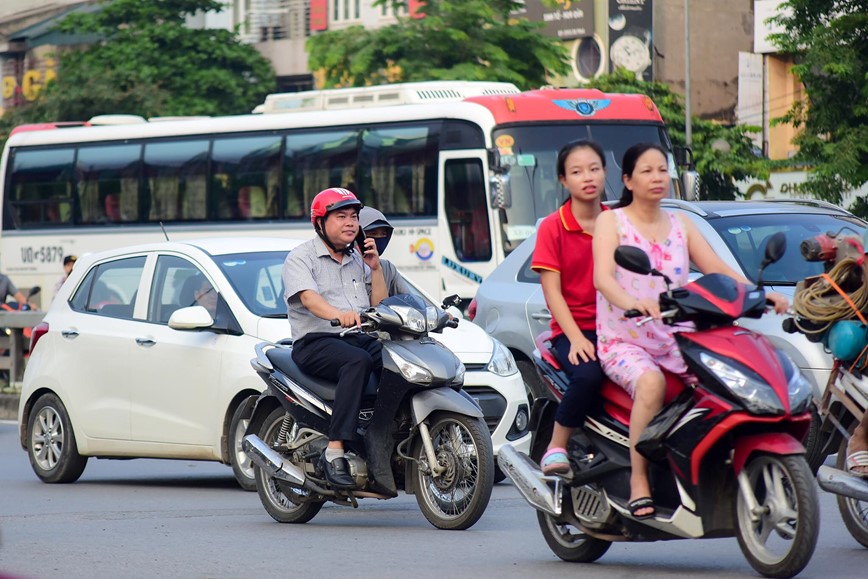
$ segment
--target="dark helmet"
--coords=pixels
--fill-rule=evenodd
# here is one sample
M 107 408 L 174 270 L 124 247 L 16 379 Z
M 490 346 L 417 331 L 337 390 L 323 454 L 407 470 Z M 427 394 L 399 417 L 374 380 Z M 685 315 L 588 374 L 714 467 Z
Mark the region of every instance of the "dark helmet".
M 359 217 L 360 226 L 366 233 L 375 229 L 384 228 L 387 230 L 387 235 L 382 238 L 375 238 L 375 242 L 378 254 L 382 255 L 389 243 L 394 229 L 382 213 L 374 208 L 368 207 L 364 207 L 360 210 Z
M 342 188 L 328 188 L 318 193 L 314 198 L 311 205 L 311 220 L 315 228 L 318 220 L 316 219 L 325 217 L 331 212 L 342 208 L 351 207 L 362 208 L 362 204 L 352 191 Z

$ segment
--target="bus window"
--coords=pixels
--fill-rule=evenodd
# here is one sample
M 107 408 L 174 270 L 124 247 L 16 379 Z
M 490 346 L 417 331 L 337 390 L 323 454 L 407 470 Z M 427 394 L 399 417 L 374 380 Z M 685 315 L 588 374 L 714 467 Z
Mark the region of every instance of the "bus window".
M 83 147 L 79 149 L 76 166 L 78 204 L 77 214 L 79 223 L 88 224 L 111 222 L 136 222 L 139 217 L 139 194 L 141 145 L 117 145 L 105 147 Z
M 492 256 L 492 249 L 488 206 L 486 197 L 482 163 L 479 159 L 463 159 L 461 160 L 447 160 L 445 164 L 445 177 L 444 181 L 445 195 L 444 202 L 454 249 L 459 260 L 467 262 L 489 261 Z
M 372 128 L 363 132 L 360 160 L 360 188 L 356 192 L 365 204 L 371 205 L 391 217 L 434 216 L 436 211 L 437 171 L 439 127 L 434 123 Z
M 7 210 L 4 214 L 4 228 L 10 229 L 36 227 L 55 224 L 72 224 L 73 164 L 75 152 L 74 146 L 63 148 L 43 148 L 24 151 L 15 151 L 11 163 L 12 171 L 7 192 Z
M 320 191 L 330 187 L 344 187 L 355 192 L 357 188 L 356 180 L 359 132 L 355 130 L 326 130 L 324 131 L 298 132 L 291 133 L 287 138 L 285 155 L 287 188 L 286 216 L 298 218 L 308 215 L 310 206 L 314 196 Z
M 149 193 L 149 205 L 148 221 L 204 220 L 207 216 L 207 206 L 206 201 L 209 140 L 180 140 L 178 141 L 147 144 L 144 152 L 146 181 Z
M 216 218 L 220 220 L 257 219 L 278 217 L 278 205 L 281 138 L 276 136 L 262 137 L 223 138 L 214 140 L 212 152 L 212 202 L 215 208 Z

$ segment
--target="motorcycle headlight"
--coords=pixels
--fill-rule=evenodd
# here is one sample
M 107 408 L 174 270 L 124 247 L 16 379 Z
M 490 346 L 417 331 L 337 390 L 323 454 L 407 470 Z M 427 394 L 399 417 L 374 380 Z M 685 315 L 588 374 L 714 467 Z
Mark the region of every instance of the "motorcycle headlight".
M 395 352 L 384 348 L 384 352 L 388 352 L 403 376 L 409 382 L 419 384 L 429 384 L 434 380 L 431 372 L 424 368 L 405 359 Z
M 813 398 L 813 389 L 810 382 L 801 371 L 794 361 L 785 353 L 779 351 L 779 357 L 785 370 L 785 374 L 788 380 L 788 387 L 790 410 L 791 414 L 799 414 L 807 411 Z
M 400 315 L 404 325 L 410 330 L 419 333 L 424 333 L 426 330 L 426 320 L 422 313 L 414 308 L 403 306 L 391 306 L 394 311 Z
M 456 371 L 456 375 L 452 383 L 455 384 L 462 384 L 463 386 L 465 375 L 466 369 L 464 363 L 459 363 L 458 367 Z
M 492 338 L 493 346 L 493 352 L 492 357 L 487 366 L 487 370 L 497 375 L 505 377 L 513 375 L 517 373 L 518 369 L 513 356 L 509 350 L 501 343 L 496 339 Z
M 437 326 L 439 315 L 438 310 L 433 306 L 427 306 L 426 311 L 427 331 L 433 331 Z
M 772 388 L 757 376 L 752 376 L 704 352 L 699 355 L 702 362 L 729 390 L 751 412 L 755 414 L 768 414 L 779 415 L 785 412 L 780 400 Z

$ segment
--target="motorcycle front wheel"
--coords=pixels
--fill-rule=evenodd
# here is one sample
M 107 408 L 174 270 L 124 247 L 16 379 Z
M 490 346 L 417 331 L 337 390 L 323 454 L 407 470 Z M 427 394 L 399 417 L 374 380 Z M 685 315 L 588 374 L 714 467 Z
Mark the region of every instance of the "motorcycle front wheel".
M 493 452 L 490 434 L 484 420 L 451 413 L 437 413 L 430 418 L 430 434 L 437 463 L 444 469 L 438 474 L 434 474 L 429 467 L 428 457 L 421 441 L 417 444 L 415 453 L 418 465 L 414 472 L 416 499 L 422 513 L 431 524 L 440 529 L 457 530 L 467 529 L 477 522 L 484 512 L 491 496 L 494 472 Z
M 291 523 L 300 524 L 308 522 L 319 512 L 323 505 L 322 501 L 308 501 L 310 491 L 293 487 L 286 482 L 268 475 L 259 467 L 254 465 L 254 473 L 257 491 L 264 508 L 273 519 L 281 523 Z M 267 418 L 257 435 L 273 449 L 277 443 L 285 417 L 288 417 L 288 423 L 283 430 L 287 432 L 292 425 L 292 418 L 288 416 L 283 408 L 276 408 Z M 284 443 L 285 439 L 279 442 Z
M 868 502 L 837 495 L 837 500 L 839 511 L 847 529 L 856 541 L 866 548 L 868 548 Z M 836 468 L 846 471 L 846 462 L 848 438 L 844 438 L 839 447 L 837 455 Z
M 737 538 L 741 549 L 749 564 L 758 572 L 767 577 L 792 577 L 802 571 L 812 557 L 818 538 L 820 516 L 817 486 L 807 463 L 802 456 L 786 456 L 763 454 L 752 457 L 744 468 L 749 481 L 749 490 L 739 487 L 737 497 L 734 503 Z M 757 506 L 752 513 L 745 492 L 750 492 Z

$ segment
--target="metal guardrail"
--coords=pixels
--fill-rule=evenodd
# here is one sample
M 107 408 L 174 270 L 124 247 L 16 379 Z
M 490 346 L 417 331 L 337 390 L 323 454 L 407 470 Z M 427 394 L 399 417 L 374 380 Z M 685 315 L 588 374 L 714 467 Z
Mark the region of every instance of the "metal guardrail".
M 10 380 L 10 385 L 17 383 L 22 380 L 25 366 L 24 353 L 25 340 L 23 334 L 25 328 L 30 328 L 39 324 L 47 313 L 43 311 L 6 311 L 0 310 L 0 328 L 9 328 L 9 350 L 8 365 Z M 1 360 L 0 368 L 5 368 L 7 360 Z

